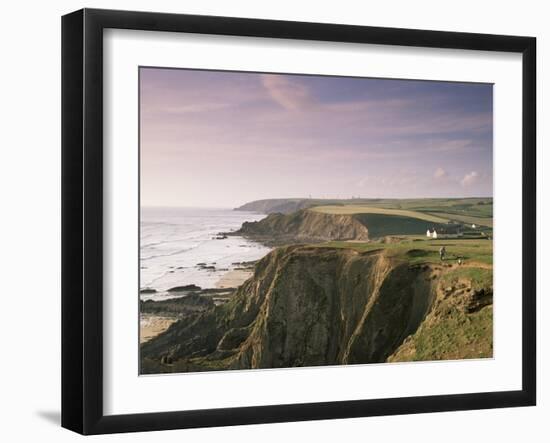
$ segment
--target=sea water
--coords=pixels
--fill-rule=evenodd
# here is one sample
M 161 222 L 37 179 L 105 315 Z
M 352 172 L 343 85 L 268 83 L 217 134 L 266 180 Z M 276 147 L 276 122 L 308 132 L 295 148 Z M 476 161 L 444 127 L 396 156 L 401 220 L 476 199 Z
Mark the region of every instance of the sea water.
M 170 296 L 167 290 L 173 287 L 192 284 L 205 288 L 213 288 L 223 275 L 239 266 L 239 263 L 257 260 L 266 255 L 270 249 L 262 245 L 239 236 L 230 236 L 219 240 L 219 233 L 237 231 L 245 221 L 255 221 L 265 218 L 264 214 L 226 209 L 182 208 L 142 208 L 140 223 L 140 287 L 154 289 L 158 292 L 151 294 L 141 294 L 141 299 L 162 299 Z

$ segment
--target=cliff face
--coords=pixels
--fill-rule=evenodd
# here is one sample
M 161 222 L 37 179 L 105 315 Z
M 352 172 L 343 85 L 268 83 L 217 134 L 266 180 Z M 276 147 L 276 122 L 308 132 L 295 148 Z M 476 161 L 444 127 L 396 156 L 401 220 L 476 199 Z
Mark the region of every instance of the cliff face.
M 364 241 L 369 239 L 368 228 L 352 215 L 344 215 L 328 214 L 306 210 L 301 210 L 290 214 L 271 214 L 258 222 L 244 222 L 237 234 L 252 238 L 255 240 L 274 245 L 283 244 L 321 242 L 335 240 L 360 240 Z
M 426 349 L 425 340 L 435 340 L 432 357 L 451 355 L 439 349 L 448 345 L 450 332 L 446 329 L 446 341 L 440 343 L 434 334 L 455 310 L 464 316 L 458 323 L 471 322 L 483 309 L 492 311 L 492 293 L 473 291 L 464 282 L 452 297 L 441 289 L 441 275 L 446 272 L 445 267 L 413 266 L 387 258 L 383 252 L 359 253 L 350 250 L 299 246 L 290 246 L 275 250 L 258 263 L 254 276 L 239 288 L 230 302 L 173 324 L 166 332 L 142 346 L 142 373 L 177 372 L 223 369 L 268 368 L 415 360 Z M 487 337 L 480 337 L 491 346 L 483 348 L 483 354 L 476 346 L 474 356 L 491 356 L 492 352 L 492 328 Z M 471 354 L 464 354 L 465 344 L 459 341 L 452 350 L 458 358 L 468 358 Z

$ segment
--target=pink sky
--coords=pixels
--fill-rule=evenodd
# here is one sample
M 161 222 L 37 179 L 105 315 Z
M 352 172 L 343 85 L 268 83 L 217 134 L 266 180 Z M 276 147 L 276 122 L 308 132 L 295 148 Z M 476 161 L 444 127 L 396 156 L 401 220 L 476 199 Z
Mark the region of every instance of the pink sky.
M 335 198 L 364 197 L 451 197 L 492 195 L 492 85 L 459 83 L 246 73 L 174 69 L 140 68 L 140 103 L 141 199 L 144 206 L 234 207 L 255 199 L 293 197 Z

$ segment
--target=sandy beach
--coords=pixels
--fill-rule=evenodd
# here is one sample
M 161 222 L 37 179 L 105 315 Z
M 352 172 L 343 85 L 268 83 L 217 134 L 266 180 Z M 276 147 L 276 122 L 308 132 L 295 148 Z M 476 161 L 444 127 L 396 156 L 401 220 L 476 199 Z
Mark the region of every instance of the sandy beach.
M 150 314 L 142 314 L 140 318 L 140 343 L 144 343 L 150 340 L 166 330 L 173 323 L 178 320 L 173 317 Z M 236 269 L 226 273 L 220 278 L 216 284 L 216 288 L 221 289 L 228 289 L 237 288 L 253 275 L 253 269 Z M 228 296 L 232 295 L 233 291 L 221 294 L 213 299 L 215 304 L 219 304 L 228 300 Z
M 166 330 L 173 323 L 178 320 L 173 317 L 168 317 L 160 315 L 148 314 L 142 314 L 140 318 L 140 343 L 144 343 L 150 340 Z M 252 269 L 237 269 L 228 272 L 220 278 L 215 287 L 219 289 L 233 288 L 237 288 L 254 274 Z M 232 290 L 231 292 L 221 294 L 213 299 L 215 304 L 219 304 L 228 300 L 228 296 L 232 294 Z
M 167 329 L 170 325 L 177 320 L 173 318 L 163 317 L 152 315 L 142 315 L 140 319 L 140 344 L 146 342 L 152 338 L 156 336 Z
M 253 275 L 253 269 L 236 269 L 230 271 L 223 275 L 220 279 L 216 284 L 216 288 L 236 288 L 243 284 L 245 281 Z

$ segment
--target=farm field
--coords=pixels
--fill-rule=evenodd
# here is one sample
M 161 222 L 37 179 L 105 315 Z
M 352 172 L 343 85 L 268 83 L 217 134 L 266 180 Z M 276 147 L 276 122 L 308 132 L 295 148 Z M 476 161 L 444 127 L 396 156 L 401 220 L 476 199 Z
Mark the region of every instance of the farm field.
M 311 207 L 309 210 L 326 214 L 341 215 L 353 215 L 359 218 L 368 226 L 373 237 L 402 234 L 406 235 L 415 234 L 420 234 L 428 228 L 445 229 L 445 224 L 462 224 L 467 231 L 475 229 L 489 234 L 492 230 L 493 224 L 492 212 L 493 208 L 492 198 L 473 198 L 469 199 L 431 199 L 373 200 L 366 203 L 349 204 L 349 201 L 341 204 L 324 205 Z
M 432 212 L 431 214 L 437 217 L 445 218 L 451 221 L 464 222 L 462 223 L 474 224 L 487 227 L 493 227 L 493 221 L 492 217 L 479 217 L 468 215 L 450 213 L 438 212 Z
M 362 205 L 345 205 L 341 206 L 337 205 L 331 206 L 320 206 L 311 208 L 312 211 L 331 214 L 344 214 L 348 215 L 357 214 L 376 214 L 397 216 L 414 218 L 434 223 L 447 223 L 449 219 L 427 213 L 404 209 L 396 209 Z

